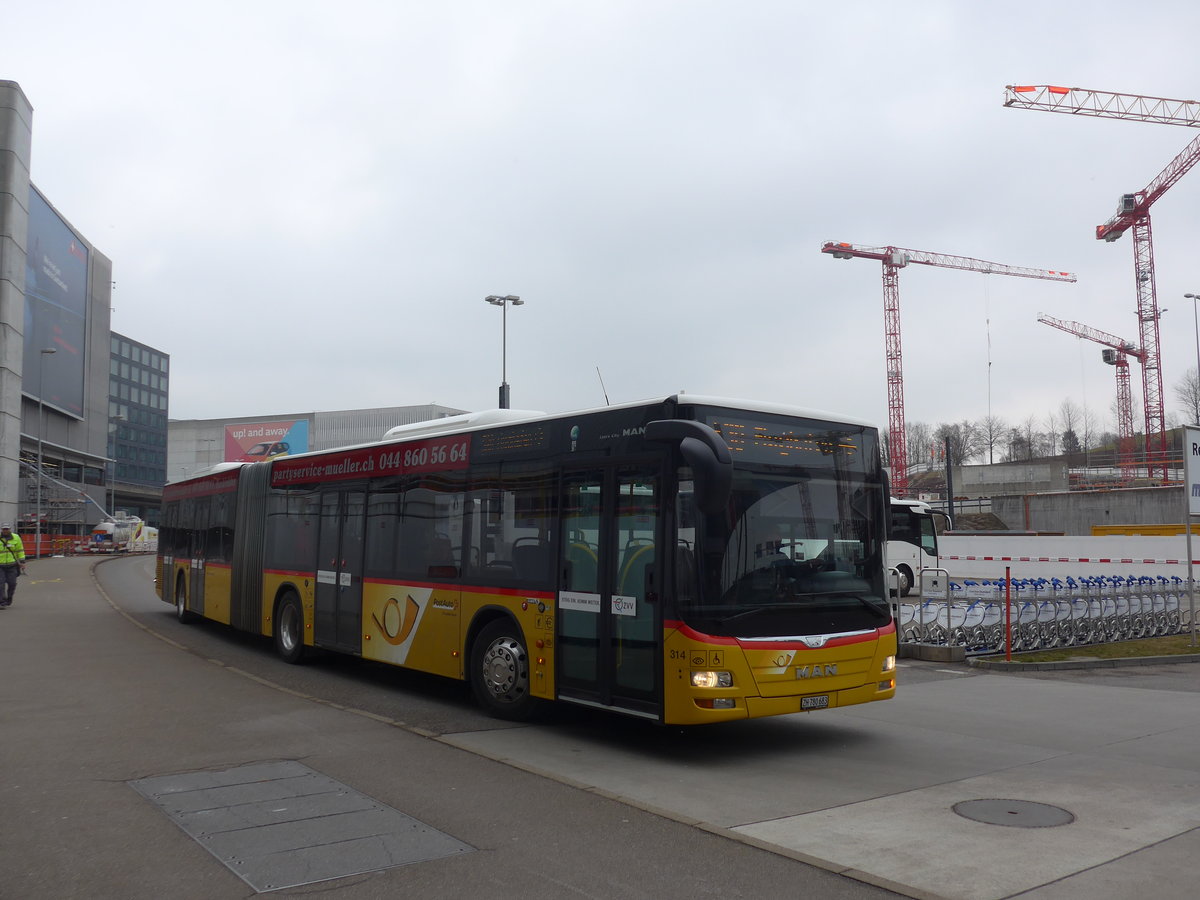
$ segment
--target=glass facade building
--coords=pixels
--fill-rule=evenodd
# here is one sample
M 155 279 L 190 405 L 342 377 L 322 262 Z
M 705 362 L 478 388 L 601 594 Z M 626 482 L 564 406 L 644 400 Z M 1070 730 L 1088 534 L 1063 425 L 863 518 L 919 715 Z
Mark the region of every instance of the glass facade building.
M 126 495 L 141 493 L 135 488 L 152 488 L 159 492 L 167 479 L 167 449 L 170 358 L 168 354 L 113 331 L 111 338 L 109 381 L 109 427 L 108 454 L 111 460 L 113 490 L 120 506 Z M 141 515 L 130 508 L 131 513 Z

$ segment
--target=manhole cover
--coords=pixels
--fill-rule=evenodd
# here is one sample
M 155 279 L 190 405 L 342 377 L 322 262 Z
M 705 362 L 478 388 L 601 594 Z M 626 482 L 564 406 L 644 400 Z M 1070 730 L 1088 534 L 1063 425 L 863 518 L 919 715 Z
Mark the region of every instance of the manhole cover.
M 981 823 L 1015 827 L 1039 828 L 1060 826 L 1072 823 L 1075 819 L 1074 815 L 1066 809 L 1038 802 L 1008 799 L 979 799 L 956 803 L 952 808 L 956 814 Z
M 153 777 L 132 781 L 130 785 L 257 892 L 274 891 L 471 852 L 473 848 L 425 824 L 292 760 L 243 765 L 225 771 L 205 771 Z

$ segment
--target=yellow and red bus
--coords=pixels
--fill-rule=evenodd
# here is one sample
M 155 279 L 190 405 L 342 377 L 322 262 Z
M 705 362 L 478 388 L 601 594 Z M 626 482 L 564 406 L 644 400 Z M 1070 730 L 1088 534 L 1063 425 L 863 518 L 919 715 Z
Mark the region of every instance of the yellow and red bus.
M 885 554 L 888 495 L 875 427 L 785 406 L 684 395 L 552 416 L 503 409 L 398 427 L 376 443 L 233 465 L 166 486 L 158 558 L 159 594 L 184 622 L 201 617 L 271 638 L 284 661 L 298 664 L 314 649 L 345 653 L 467 681 L 480 705 L 492 715 L 522 720 L 546 700 L 582 704 L 671 724 L 696 724 L 838 707 L 891 698 L 895 690 L 896 630 L 887 594 Z

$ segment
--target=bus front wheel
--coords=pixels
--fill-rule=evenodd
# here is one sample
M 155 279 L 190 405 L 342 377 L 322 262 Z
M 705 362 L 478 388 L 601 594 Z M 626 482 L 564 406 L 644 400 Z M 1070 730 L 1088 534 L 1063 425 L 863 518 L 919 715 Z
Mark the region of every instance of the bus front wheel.
M 533 713 L 534 700 L 530 693 L 529 657 L 518 628 L 508 620 L 499 619 L 484 627 L 472 644 L 470 664 L 470 681 L 473 693 L 479 703 L 490 716 L 509 720 L 525 720 Z
M 191 623 L 195 621 L 195 615 L 187 609 L 187 593 L 184 581 L 181 577 L 177 582 L 175 594 L 175 602 L 176 616 L 179 622 L 186 624 Z
M 899 575 L 899 592 L 901 597 L 905 597 L 909 595 L 912 589 L 914 581 L 912 572 L 906 566 L 902 565 L 897 568 Z
M 305 656 L 304 631 L 304 618 L 299 598 L 294 594 L 287 594 L 280 600 L 276 613 L 273 632 L 276 651 L 282 660 L 290 664 L 299 664 Z

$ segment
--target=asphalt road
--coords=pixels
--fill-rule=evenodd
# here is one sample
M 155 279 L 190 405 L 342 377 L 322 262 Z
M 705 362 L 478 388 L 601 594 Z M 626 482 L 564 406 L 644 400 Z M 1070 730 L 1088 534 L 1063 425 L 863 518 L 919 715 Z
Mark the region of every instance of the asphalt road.
M 54 559 L 32 564 L 13 607 L 0 617 L 0 898 L 214 898 L 254 896 L 255 889 L 236 868 L 239 862 L 205 849 L 213 835 L 189 836 L 146 796 L 146 785 L 174 778 L 208 778 L 262 764 L 298 765 L 413 820 L 421 837 L 440 835 L 465 846 L 467 852 L 291 887 L 277 894 L 350 897 L 629 898 L 806 896 L 862 900 L 897 896 L 863 880 L 843 876 L 729 831 L 645 809 L 643 803 L 528 766 L 453 746 L 451 741 L 521 733 L 537 744 L 543 729 L 595 739 L 587 754 L 604 753 L 610 740 L 653 758 L 673 756 L 679 737 L 575 713 L 532 727 L 497 722 L 476 711 L 459 685 L 331 656 L 303 668 L 276 661 L 269 644 L 208 623 L 183 626 L 151 592 L 152 559 L 126 558 L 102 563 L 92 577 L 90 559 Z

